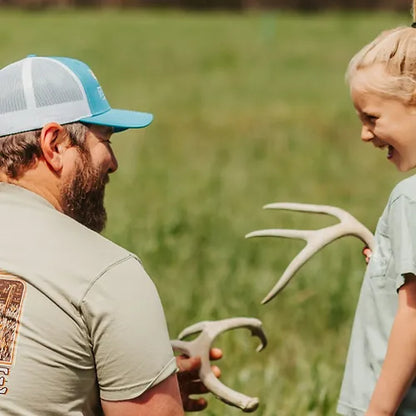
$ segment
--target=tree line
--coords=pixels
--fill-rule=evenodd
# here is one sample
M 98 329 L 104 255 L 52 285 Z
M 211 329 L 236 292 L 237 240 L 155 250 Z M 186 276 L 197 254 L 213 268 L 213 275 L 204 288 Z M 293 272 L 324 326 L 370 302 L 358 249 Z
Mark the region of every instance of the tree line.
M 244 10 L 247 9 L 293 9 L 309 11 L 331 9 L 370 9 L 409 10 L 409 0 L 335 0 L 230 0 L 0 0 L 0 5 L 5 6 L 31 8 L 56 7 L 145 7 L 197 9 L 203 10 L 216 9 Z

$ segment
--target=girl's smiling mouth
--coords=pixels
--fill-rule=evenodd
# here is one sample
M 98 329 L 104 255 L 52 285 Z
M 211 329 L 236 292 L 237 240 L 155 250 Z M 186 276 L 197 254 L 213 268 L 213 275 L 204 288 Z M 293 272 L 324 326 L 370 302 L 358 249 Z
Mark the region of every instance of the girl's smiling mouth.
M 388 144 L 388 149 L 387 158 L 390 159 L 394 156 L 393 155 L 394 150 L 393 146 L 389 145 Z

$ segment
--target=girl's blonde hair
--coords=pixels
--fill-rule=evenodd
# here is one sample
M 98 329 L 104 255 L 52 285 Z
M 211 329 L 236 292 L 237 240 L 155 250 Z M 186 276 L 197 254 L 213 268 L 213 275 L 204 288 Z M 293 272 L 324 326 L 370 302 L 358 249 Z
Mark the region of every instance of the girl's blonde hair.
M 346 80 L 350 84 L 359 71 L 370 67 L 374 65 L 380 65 L 384 71 L 386 76 L 366 79 L 366 87 L 371 90 L 382 94 L 400 99 L 408 103 L 416 104 L 416 27 L 400 27 L 383 32 L 370 43 L 360 50 L 351 60 L 348 66 L 346 74 Z M 412 12 L 414 22 L 415 18 L 416 0 L 414 0 Z

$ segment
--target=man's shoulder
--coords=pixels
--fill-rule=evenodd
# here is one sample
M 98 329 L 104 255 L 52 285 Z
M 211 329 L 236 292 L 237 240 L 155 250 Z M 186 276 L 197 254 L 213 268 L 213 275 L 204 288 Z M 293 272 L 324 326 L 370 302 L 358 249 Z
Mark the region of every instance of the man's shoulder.
M 63 214 L 61 214 L 64 218 L 59 219 L 65 224 L 65 229 L 63 226 L 63 235 L 61 239 L 63 245 L 65 245 L 67 250 L 71 252 L 77 257 L 87 256 L 89 262 L 95 261 L 99 263 L 105 263 L 117 261 L 122 258 L 134 256 L 132 253 L 115 242 L 104 236 L 96 232 L 91 230 L 79 223 Z
M 74 267 L 82 268 L 87 274 L 96 272 L 124 258 L 135 256 L 127 250 L 96 232 L 91 230 L 68 216 L 58 211 L 50 204 L 39 196 L 28 191 L 2 186 L 0 191 L 0 225 L 4 239 L 0 243 L 0 249 L 11 254 L 19 252 L 25 256 L 25 262 L 34 265 L 40 263 L 46 256 L 49 262 Z
M 127 258 L 137 258 L 134 254 L 108 238 L 88 228 L 69 217 L 59 212 L 55 212 L 53 218 L 49 218 L 49 236 L 56 240 L 57 244 L 56 248 L 51 246 L 51 250 L 56 249 L 56 255 L 64 259 L 64 261 L 69 262 L 73 259 L 79 264 L 84 266 L 85 270 L 90 269 L 97 270 L 104 269 Z M 56 230 L 59 235 L 55 235 Z

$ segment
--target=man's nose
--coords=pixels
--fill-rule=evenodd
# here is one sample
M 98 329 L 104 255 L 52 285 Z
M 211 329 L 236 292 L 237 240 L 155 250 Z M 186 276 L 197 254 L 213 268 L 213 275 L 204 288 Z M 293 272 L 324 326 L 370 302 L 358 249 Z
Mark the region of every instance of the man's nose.
M 109 173 L 114 173 L 118 168 L 118 163 L 117 159 L 114 154 L 111 148 L 110 152 L 111 156 L 109 167 Z

